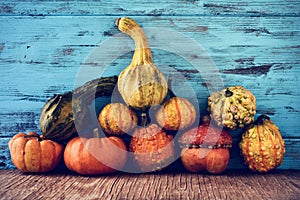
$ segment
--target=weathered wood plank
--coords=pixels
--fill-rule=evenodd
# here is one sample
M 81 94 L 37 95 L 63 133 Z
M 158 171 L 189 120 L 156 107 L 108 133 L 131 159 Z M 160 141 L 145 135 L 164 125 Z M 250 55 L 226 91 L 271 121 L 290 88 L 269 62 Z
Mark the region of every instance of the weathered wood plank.
M 283 199 L 297 199 L 300 194 L 300 175 L 299 171 L 282 171 L 278 170 L 268 174 L 254 174 L 247 171 L 228 171 L 221 175 L 216 176 L 207 174 L 180 173 L 164 172 L 152 174 L 115 174 L 93 177 L 78 176 L 73 174 L 65 173 L 54 173 L 41 175 L 25 174 L 11 170 L 0 170 L 0 177 L 1 185 L 0 192 L 0 196 L 5 199 L 33 199 L 37 198 L 42 199 L 46 198 L 55 199 L 153 199 L 272 199 L 276 200 Z
M 299 39 L 299 19 L 294 17 L 286 17 L 279 20 L 275 17 L 257 18 L 240 17 L 238 22 L 226 17 L 203 17 L 199 18 L 189 17 L 184 18 L 168 17 L 135 17 L 146 29 L 152 47 L 155 61 L 159 66 L 166 66 L 181 73 L 196 88 L 201 114 L 205 113 L 208 93 L 207 86 L 210 82 L 197 71 L 192 64 L 193 60 L 185 60 L 174 52 L 168 52 L 163 45 L 176 41 L 176 38 L 165 39 L 156 32 L 157 28 L 166 28 L 191 38 L 201 45 L 206 52 L 211 56 L 226 86 L 240 84 L 252 90 L 257 98 L 259 114 L 268 114 L 280 128 L 286 140 L 287 151 L 285 161 L 281 168 L 286 169 L 299 169 L 299 140 L 290 138 L 298 138 L 299 122 L 299 81 L 298 77 L 300 61 L 299 57 L 300 47 L 297 43 Z M 0 89 L 0 136 L 4 137 L 1 141 L 1 168 L 12 168 L 7 147 L 8 139 L 14 134 L 20 131 L 39 131 L 38 119 L 41 108 L 47 99 L 55 93 L 61 93 L 72 89 L 79 70 L 82 66 L 92 69 L 91 73 L 98 72 L 102 62 L 97 66 L 88 64 L 82 65 L 91 52 L 101 49 L 101 44 L 113 37 L 118 33 L 113 23 L 115 17 L 93 17 L 79 16 L 75 17 L 62 17 L 0 17 L 0 25 L 5 28 L 0 30 L 1 40 L 0 61 L 2 85 Z M 133 48 L 132 41 L 124 36 L 119 36 L 120 44 L 131 50 L 129 52 L 115 59 L 105 73 L 107 75 L 117 75 L 130 61 Z M 232 157 L 229 168 L 243 168 L 236 144 L 233 150 Z M 120 46 L 113 46 L 107 55 L 103 55 L 99 58 L 111 60 L 110 53 Z M 179 42 L 182 48 L 186 47 L 184 43 Z M 180 83 L 174 88 L 180 90 Z M 198 54 L 191 50 L 190 55 Z M 98 77 L 97 73 L 92 75 Z M 184 87 L 184 92 L 188 94 Z
M 167 0 L 160 1 L 150 0 L 133 0 L 129 2 L 120 0 L 106 1 L 87 1 L 83 0 L 79 1 L 36 1 L 34 5 L 27 1 L 8 1 L 2 0 L 0 3 L 0 15 L 44 16 L 53 15 L 104 15 L 140 15 L 159 16 L 166 15 L 179 16 L 186 15 L 190 16 L 203 15 L 222 15 L 231 16 L 229 15 L 239 16 L 243 15 L 248 16 L 295 16 L 300 14 L 299 10 L 300 0 L 292 0 L 284 1 L 276 0 L 264 1 L 258 0 L 248 1 L 232 0 L 228 1 L 224 0 L 219 1 L 205 0 L 200 1 L 178 0 L 173 1 Z

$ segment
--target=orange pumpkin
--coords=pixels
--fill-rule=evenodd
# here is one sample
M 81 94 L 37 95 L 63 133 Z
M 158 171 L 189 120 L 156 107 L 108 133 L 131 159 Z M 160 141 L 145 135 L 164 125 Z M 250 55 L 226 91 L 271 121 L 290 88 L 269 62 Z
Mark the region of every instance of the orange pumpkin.
M 25 172 L 36 172 L 34 173 L 43 172 L 47 172 L 53 170 L 62 160 L 64 146 L 56 142 L 49 140 L 44 140 L 35 132 L 30 132 L 27 134 L 23 133 L 19 133 L 14 136 L 9 142 L 9 146 L 12 162 L 16 166 L 18 170 Z
M 225 171 L 229 163 L 230 159 L 230 152 L 229 150 L 232 146 L 233 140 L 231 135 L 225 130 L 218 127 L 210 126 L 210 120 L 208 116 L 204 116 L 202 119 L 203 124 L 198 127 L 193 128 L 184 133 L 179 139 L 179 143 L 182 148 L 181 155 L 181 159 L 182 163 L 187 170 L 193 172 L 199 172 L 205 170 L 213 174 L 219 174 Z
M 115 172 L 121 169 L 125 164 L 127 160 L 127 155 L 126 146 L 122 139 L 114 136 L 109 137 L 101 138 L 90 138 L 76 137 L 69 141 L 65 148 L 64 155 L 64 160 L 67 167 L 69 169 L 83 175 L 92 175 L 105 174 Z

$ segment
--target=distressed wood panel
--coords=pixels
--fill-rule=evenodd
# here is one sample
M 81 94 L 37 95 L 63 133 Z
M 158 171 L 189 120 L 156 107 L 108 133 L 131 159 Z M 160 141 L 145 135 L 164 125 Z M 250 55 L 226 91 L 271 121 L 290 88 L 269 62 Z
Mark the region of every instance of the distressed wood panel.
M 251 16 L 266 16 L 270 15 L 283 16 L 294 16 L 300 14 L 299 10 L 300 0 L 289 0 L 285 1 L 275 0 L 264 1 L 258 0 L 248 1 L 232 0 L 228 1 L 224 0 L 177 0 L 173 1 L 169 0 L 158 1 L 152 0 L 133 0 L 129 2 L 120 0 L 108 1 L 88 1 L 84 0 L 76 1 L 37 1 L 33 4 L 29 1 L 10 1 L 0 0 L 0 15 L 23 15 L 36 16 L 59 15 L 112 15 L 116 16 L 123 15 L 151 15 L 149 16 L 175 15 L 179 16 L 186 15 L 234 15 L 238 16 L 242 15 Z
M 299 97 L 298 80 L 300 58 L 299 54 L 300 50 L 297 44 L 299 40 L 299 19 L 292 17 L 284 18 L 283 22 L 275 18 L 240 18 L 239 22 L 233 21 L 225 17 L 221 18 L 207 17 L 178 19 L 174 17 L 135 17 L 148 30 L 150 43 L 153 48 L 154 57 L 156 64 L 169 67 L 174 70 L 180 72 L 196 88 L 201 112 L 205 112 L 208 94 L 207 85 L 211 82 L 200 76 L 202 72 L 197 71 L 191 63 L 193 59 L 187 61 L 172 52 L 164 51 L 164 44 L 171 42 L 169 38 L 160 37 L 155 33 L 156 29 L 166 27 L 171 30 L 185 35 L 201 45 L 214 62 L 225 86 L 234 85 L 241 85 L 253 91 L 257 98 L 258 106 L 258 114 L 269 114 L 281 128 L 284 137 L 298 137 L 297 131 L 299 127 Z M 0 25 L 7 28 L 0 30 L 2 47 L 0 58 L 0 62 L 2 81 L 1 94 L 1 135 L 10 135 L 15 132 L 17 127 L 22 131 L 38 128 L 36 122 L 41 108 L 46 100 L 55 93 L 61 93 L 72 89 L 79 70 L 91 51 L 101 47 L 101 44 L 118 33 L 113 23 L 116 17 L 76 17 L 76 21 L 71 17 L 44 17 L 33 19 L 29 17 L 0 17 Z M 117 75 L 130 61 L 133 52 L 129 51 L 112 62 L 105 73 L 107 75 Z M 124 36 L 115 36 L 120 38 L 120 44 L 133 51 L 133 42 Z M 92 69 L 91 73 L 98 77 L 97 71 L 101 66 L 101 62 L 98 67 L 85 65 L 83 67 Z M 121 48 L 117 46 L 105 53 L 114 53 L 114 49 Z M 99 55 L 104 59 L 111 59 L 110 56 Z M 190 56 L 196 56 L 197 52 L 190 51 Z M 259 29 L 265 30 L 269 33 L 260 32 Z M 178 46 L 183 45 L 179 41 Z
M 236 171 L 228 171 L 222 175 L 216 176 L 205 174 L 196 174 L 181 172 L 176 173 L 172 172 L 167 172 L 147 174 L 115 174 L 96 177 L 91 177 L 79 176 L 67 173 L 60 173 L 46 174 L 42 176 L 33 174 L 27 175 L 11 170 L 1 170 L 0 175 L 1 186 L 0 191 L 0 196 L 6 199 L 33 199 L 37 198 L 44 199 L 124 199 L 272 199 L 276 200 L 287 199 L 297 199 L 300 194 L 300 173 L 297 171 L 276 171 L 272 173 L 264 175 L 255 174 L 240 170 Z
M 7 142 L 12 135 L 20 131 L 39 131 L 38 119 L 40 111 L 46 100 L 56 93 L 61 93 L 72 89 L 83 67 L 90 73 L 84 78 L 99 77 L 99 68 L 105 67 L 106 62 L 113 60 L 103 75 L 117 75 L 130 61 L 134 47 L 132 42 L 128 37 L 119 34 L 114 24 L 115 18 L 125 15 L 132 16 L 144 27 L 152 47 L 155 63 L 173 78 L 175 90 L 180 94 L 189 95 L 196 91 L 201 116 L 205 114 L 209 89 L 215 82 L 209 78 L 218 73 L 224 86 L 241 85 L 251 90 L 257 98 L 258 114 L 268 114 L 280 128 L 286 142 L 287 151 L 282 169 L 300 169 L 299 146 L 299 119 L 300 103 L 299 98 L 300 42 L 300 14 L 299 9 L 300 1 L 285 1 L 273 0 L 265 2 L 256 0 L 245 2 L 235 0 L 227 1 L 135 1 L 127 2 L 116 0 L 112 2 L 80 1 L 36 1 L 33 5 L 32 1 L 0 1 L 0 66 L 1 70 L 0 105 L 0 168 L 13 168 L 7 147 Z M 195 52 L 193 48 L 186 51 L 185 58 L 170 49 L 170 42 L 180 49 L 187 47 L 180 34 L 201 46 L 201 52 Z M 235 138 L 235 145 L 232 150 L 232 155 L 229 168 L 243 168 L 237 145 L 240 131 L 232 133 Z M 203 53 L 207 53 L 217 67 L 213 70 L 204 68 L 199 71 L 195 66 Z M 86 63 L 92 52 L 100 51 L 102 53 L 97 63 Z M 101 51 L 101 45 L 110 40 L 112 44 L 109 50 Z M 190 83 L 192 88 L 187 89 L 181 85 L 183 82 L 182 77 Z M 117 49 L 126 52 L 119 56 L 112 56 Z M 164 30 L 176 32 L 171 35 L 164 35 Z

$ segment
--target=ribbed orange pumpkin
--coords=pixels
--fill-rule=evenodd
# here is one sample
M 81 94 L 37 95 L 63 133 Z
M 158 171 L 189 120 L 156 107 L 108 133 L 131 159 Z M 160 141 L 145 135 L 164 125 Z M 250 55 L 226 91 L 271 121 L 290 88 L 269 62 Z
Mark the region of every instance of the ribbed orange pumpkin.
M 184 129 L 189 127 L 195 122 L 196 116 L 196 110 L 195 108 L 187 99 L 179 97 L 172 97 L 162 105 L 162 107 L 157 111 L 156 115 L 156 119 L 159 125 L 163 127 L 167 130 L 174 130 Z
M 267 172 L 281 165 L 283 161 L 283 159 L 285 152 L 284 142 L 281 135 L 278 127 L 272 122 L 268 116 L 262 115 L 255 121 L 255 123 L 246 129 L 242 136 L 242 139 L 239 145 L 240 145 L 241 152 L 244 158 L 246 166 L 247 164 L 251 170 L 261 172 Z
M 166 96 L 168 91 L 168 87 L 167 82 L 164 76 L 160 70 L 154 65 L 150 48 L 145 34 L 141 27 L 132 19 L 127 17 L 124 17 L 117 20 L 116 23 L 120 31 L 130 36 L 134 40 L 135 44 L 135 51 L 132 60 L 131 64 L 128 66 L 120 73 L 118 83 L 118 88 L 120 93 L 127 105 L 134 108 L 139 110 L 143 110 L 155 105 L 161 104 Z
M 112 173 L 122 169 L 125 164 L 127 160 L 127 155 L 126 146 L 122 139 L 114 136 L 102 138 L 87 138 L 77 137 L 70 140 L 66 146 L 64 153 L 64 160 L 67 167 L 69 169 L 83 175 L 94 175 Z
M 129 133 L 134 129 L 137 124 L 138 120 L 136 114 L 130 109 L 126 106 L 120 103 L 110 103 L 103 108 L 98 117 L 98 119 L 100 126 L 106 134 L 121 135 L 126 133 L 128 134 Z
M 17 168 L 19 170 L 23 172 L 34 172 L 32 173 L 47 172 L 53 170 L 62 160 L 64 146 L 56 142 L 49 140 L 44 140 L 35 132 L 30 132 L 27 134 L 23 133 L 19 133 L 13 136 L 13 137 L 9 142 L 9 146 L 11 157 L 13 163 Z

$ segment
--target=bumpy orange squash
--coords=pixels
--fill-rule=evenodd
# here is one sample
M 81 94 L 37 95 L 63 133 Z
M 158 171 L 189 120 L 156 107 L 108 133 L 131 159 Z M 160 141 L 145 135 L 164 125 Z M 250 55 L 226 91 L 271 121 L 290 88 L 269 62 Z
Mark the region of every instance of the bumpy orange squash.
M 173 136 L 166 134 L 157 124 L 151 124 L 147 127 L 139 127 L 134 130 L 133 136 L 130 142 L 129 150 L 133 153 L 134 161 L 139 167 L 142 172 L 157 171 L 167 167 L 169 165 L 174 161 L 175 152 L 174 145 Z
M 285 150 L 284 142 L 278 127 L 272 122 L 268 116 L 262 115 L 256 120 L 256 122 L 245 130 L 242 136 L 242 139 L 239 145 L 240 145 L 241 152 L 244 158 L 246 166 L 247 164 L 251 170 L 261 172 L 267 172 L 281 165 L 283 161 Z

